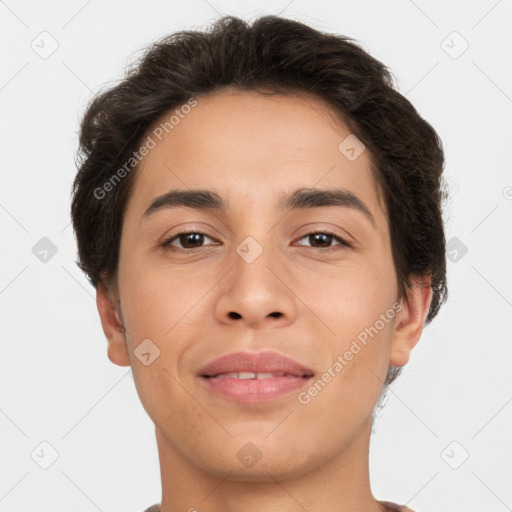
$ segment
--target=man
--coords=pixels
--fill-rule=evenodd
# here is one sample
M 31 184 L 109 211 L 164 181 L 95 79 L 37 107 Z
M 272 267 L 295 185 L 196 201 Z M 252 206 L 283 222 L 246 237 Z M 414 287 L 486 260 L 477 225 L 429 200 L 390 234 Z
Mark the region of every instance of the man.
M 295 21 L 267 15 L 250 25 L 234 17 L 221 18 L 210 31 L 177 33 L 155 44 L 120 84 L 93 99 L 83 119 L 80 141 L 82 158 L 74 186 L 72 213 L 79 251 L 79 264 L 97 291 L 97 304 L 112 363 L 131 367 L 141 403 L 155 424 L 162 479 L 162 501 L 147 511 L 356 511 L 375 512 L 411 510 L 373 497 L 369 481 L 368 458 L 373 412 L 383 393 L 409 359 L 426 323 L 432 320 L 447 297 L 444 229 L 441 215 L 443 152 L 437 133 L 394 88 L 387 68 L 346 37 L 324 34 Z

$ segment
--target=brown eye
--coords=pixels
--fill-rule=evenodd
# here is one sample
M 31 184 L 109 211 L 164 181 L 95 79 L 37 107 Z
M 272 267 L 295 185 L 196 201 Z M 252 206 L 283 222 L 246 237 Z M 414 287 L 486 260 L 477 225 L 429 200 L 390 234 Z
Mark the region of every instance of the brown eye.
M 324 249 L 332 248 L 333 249 L 338 245 L 346 247 L 351 247 L 351 245 L 344 239 L 340 237 L 335 234 L 328 231 L 317 231 L 319 232 L 314 232 L 304 235 L 300 240 L 304 239 L 308 239 L 310 244 L 309 246 L 313 248 Z M 339 243 L 334 246 L 332 244 L 333 241 L 338 241 Z
M 172 249 L 177 248 L 175 249 L 191 250 L 202 247 L 205 238 L 212 239 L 203 233 L 197 232 L 183 232 L 175 235 L 171 238 L 165 241 L 162 245 L 163 247 Z M 179 243 L 179 246 L 177 247 L 172 243 L 175 242 Z

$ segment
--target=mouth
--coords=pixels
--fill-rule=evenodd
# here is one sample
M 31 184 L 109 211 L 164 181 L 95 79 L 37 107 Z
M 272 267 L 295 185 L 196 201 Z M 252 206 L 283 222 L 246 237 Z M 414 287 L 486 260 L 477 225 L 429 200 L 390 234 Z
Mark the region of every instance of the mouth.
M 233 378 L 249 379 L 254 378 L 269 378 L 287 375 L 298 377 L 312 376 L 314 374 L 313 370 L 290 358 L 273 351 L 258 352 L 260 353 L 248 352 L 237 352 L 225 355 L 213 360 L 199 370 L 198 375 L 204 377 L 216 377 L 224 375 L 229 375 Z
M 226 355 L 214 360 L 199 371 L 198 376 L 208 390 L 216 395 L 235 402 L 255 403 L 272 401 L 305 387 L 314 376 L 314 371 L 293 360 L 275 352 L 268 351 L 259 353 L 241 352 Z
M 299 375 L 281 372 L 277 373 L 265 372 L 232 372 L 228 373 L 222 373 L 214 375 L 201 375 L 201 377 L 208 378 L 233 378 L 242 380 L 255 379 L 269 379 L 281 377 L 294 377 L 296 378 L 301 377 L 304 379 L 309 379 L 314 375 L 312 374 Z
M 212 376 L 202 375 L 200 380 L 206 387 L 209 393 L 227 400 L 233 402 L 254 404 L 274 401 L 278 399 L 291 399 L 292 392 L 298 393 L 304 387 L 309 386 L 309 382 L 314 376 L 308 375 L 299 376 L 285 373 L 255 372 L 230 372 Z

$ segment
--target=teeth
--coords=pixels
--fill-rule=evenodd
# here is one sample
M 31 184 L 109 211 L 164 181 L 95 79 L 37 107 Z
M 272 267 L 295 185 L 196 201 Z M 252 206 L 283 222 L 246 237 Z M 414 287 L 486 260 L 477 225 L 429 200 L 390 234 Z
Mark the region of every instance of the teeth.
M 216 375 L 216 377 L 221 378 L 231 378 L 244 379 L 242 380 L 249 379 L 266 379 L 285 375 L 285 373 L 278 373 L 262 372 L 258 373 L 250 372 L 234 372 L 230 373 L 227 373 Z

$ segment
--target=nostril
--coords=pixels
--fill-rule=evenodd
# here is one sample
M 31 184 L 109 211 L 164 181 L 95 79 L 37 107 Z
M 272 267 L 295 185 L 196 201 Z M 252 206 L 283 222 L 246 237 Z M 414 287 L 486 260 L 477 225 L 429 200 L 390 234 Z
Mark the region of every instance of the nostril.
M 235 312 L 230 312 L 229 314 L 230 318 L 234 318 L 237 319 L 241 318 L 241 315 Z

